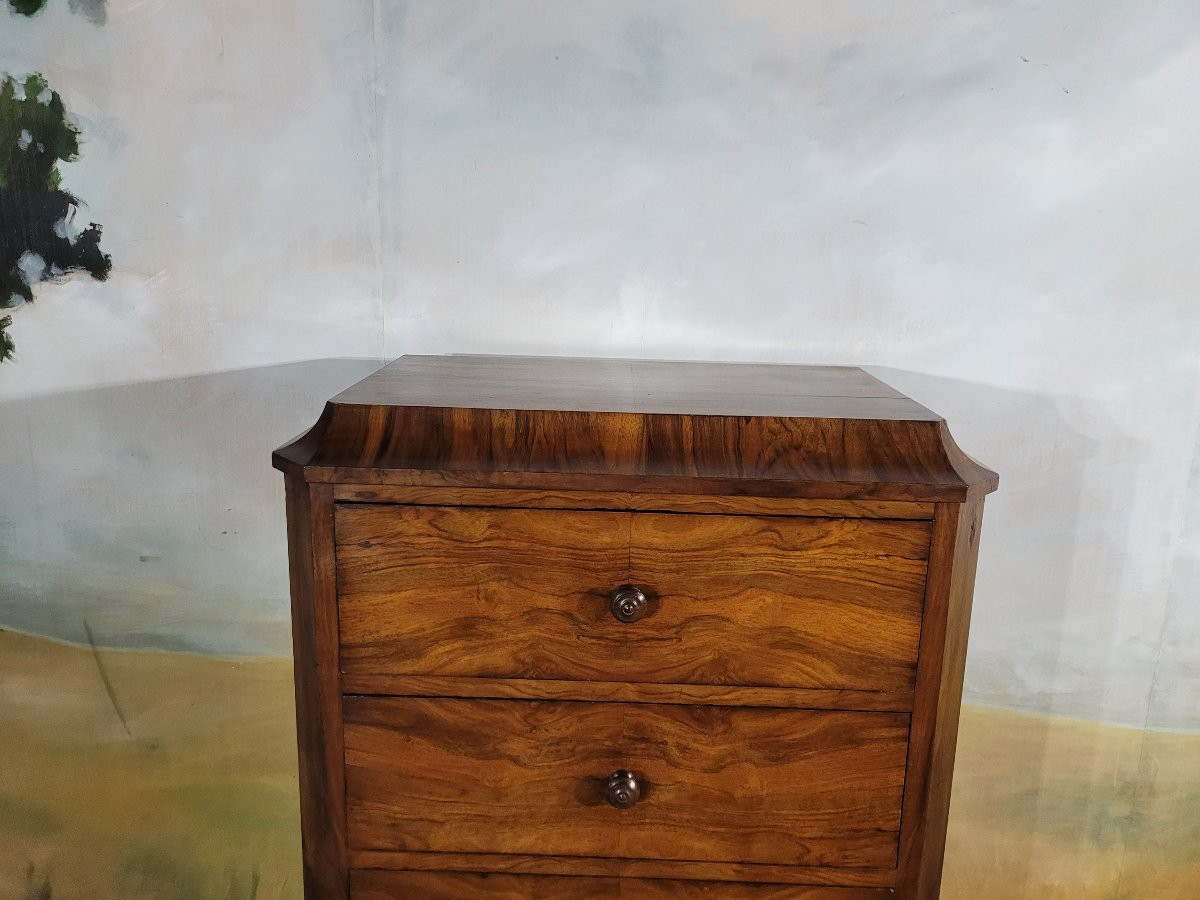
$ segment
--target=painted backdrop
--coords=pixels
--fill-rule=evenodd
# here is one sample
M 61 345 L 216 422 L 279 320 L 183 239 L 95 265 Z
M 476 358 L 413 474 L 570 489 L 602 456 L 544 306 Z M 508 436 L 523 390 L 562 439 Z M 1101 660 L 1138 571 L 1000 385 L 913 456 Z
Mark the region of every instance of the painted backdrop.
M 947 863 L 947 898 L 1191 898 L 1200 875 L 1200 460 L 1200 169 L 1200 7 L 1184 0 L 817 2 L 396 2 L 392 0 L 8 0 L 0 5 L 0 70 L 22 80 L 37 72 L 62 102 L 54 169 L 19 169 L 29 185 L 63 205 L 38 232 L 52 247 L 34 257 L 9 228 L 16 204 L 0 209 L 10 265 L 3 332 L 14 352 L 0 374 L 0 897 L 299 897 L 299 863 L 282 491 L 268 452 L 313 422 L 325 398 L 401 352 L 500 352 L 860 364 L 950 418 L 959 444 L 1002 473 L 1002 490 L 987 501 Z M 0 101 L 0 165 L 50 149 Z M 96 255 L 79 247 L 95 221 Z

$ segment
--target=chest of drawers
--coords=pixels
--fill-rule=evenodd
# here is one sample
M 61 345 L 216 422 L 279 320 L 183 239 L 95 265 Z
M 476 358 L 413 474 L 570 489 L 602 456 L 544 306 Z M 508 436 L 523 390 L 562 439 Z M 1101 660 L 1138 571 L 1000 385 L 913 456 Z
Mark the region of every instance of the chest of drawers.
M 315 427 L 274 455 L 285 476 L 291 569 L 305 889 L 310 898 L 857 898 L 938 896 L 982 501 L 998 478 L 958 450 L 941 418 L 857 368 L 453 356 L 402 358 L 330 401 Z

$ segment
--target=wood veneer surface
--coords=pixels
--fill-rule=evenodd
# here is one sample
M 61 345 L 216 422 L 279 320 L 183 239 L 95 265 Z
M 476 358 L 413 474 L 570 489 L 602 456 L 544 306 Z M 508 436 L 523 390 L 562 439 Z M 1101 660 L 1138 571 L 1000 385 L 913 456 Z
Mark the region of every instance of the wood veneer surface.
M 357 849 L 607 856 L 830 866 L 895 865 L 909 718 L 900 714 L 541 701 L 346 697 L 345 704 L 346 796 L 349 846 Z M 631 769 L 645 785 L 642 799 L 629 809 L 613 809 L 604 799 L 604 779 L 616 769 Z
M 355 870 L 351 875 L 351 897 L 355 900 L 399 900 L 404 897 L 425 900 L 463 900 L 467 898 L 486 898 L 493 900 L 824 900 L 885 900 L 893 895 L 891 891 L 869 888 L 753 884 L 655 879 L 521 875 L 449 872 Z
M 488 357 L 405 357 L 330 401 L 314 428 L 274 453 L 286 477 L 291 558 L 305 892 L 308 898 L 658 896 L 934 899 L 938 895 L 982 503 L 998 477 L 960 451 L 940 417 L 860 370 L 845 368 Z M 641 803 L 618 812 L 599 794 L 604 775 L 615 768 L 634 768 L 647 787 Z M 621 582 L 641 585 L 651 600 L 644 620 L 620 624 L 606 610 L 607 594 Z
M 787 496 L 827 499 L 923 501 L 956 500 L 994 488 L 996 476 L 960 452 L 939 416 L 857 368 L 809 367 L 470 356 L 426 357 L 404 357 L 333 399 L 314 428 L 275 454 L 275 466 L 311 481 L 411 484 L 411 472 L 474 473 L 540 476 L 550 480 L 511 486 Z M 586 476 L 588 484 L 563 485 L 553 478 Z
M 844 689 L 901 693 L 913 690 L 930 531 L 925 521 L 690 515 L 564 510 L 394 506 L 338 504 L 336 522 L 342 672 L 346 674 L 398 674 Z M 609 592 L 629 582 L 651 597 L 646 618 L 634 623 L 617 622 L 607 607 Z

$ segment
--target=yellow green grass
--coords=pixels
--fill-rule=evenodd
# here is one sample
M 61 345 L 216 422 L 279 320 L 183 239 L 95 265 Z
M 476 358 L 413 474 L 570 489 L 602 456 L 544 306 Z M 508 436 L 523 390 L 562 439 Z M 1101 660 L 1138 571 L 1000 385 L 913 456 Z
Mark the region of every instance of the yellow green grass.
M 291 667 L 289 660 L 222 658 L 175 653 L 101 650 L 101 658 L 125 725 L 114 708 L 91 651 L 9 632 L 0 634 L 0 897 L 27 900 L 178 898 L 297 898 L 301 897 Z M 954 899 L 1193 898 L 1200 880 L 1200 736 L 1165 734 L 967 706 L 963 716 L 943 897 Z
M 291 667 L 288 660 L 219 658 L 177 653 L 101 651 L 103 663 L 129 730 L 122 723 L 101 680 L 91 651 L 9 632 L 0 635 L 0 898 L 51 898 L 292 898 L 301 897 Z
M 967 706 L 963 710 L 952 800 L 943 896 L 949 898 L 991 898 L 1159 900 L 1200 898 L 1200 735 L 1166 733 Z

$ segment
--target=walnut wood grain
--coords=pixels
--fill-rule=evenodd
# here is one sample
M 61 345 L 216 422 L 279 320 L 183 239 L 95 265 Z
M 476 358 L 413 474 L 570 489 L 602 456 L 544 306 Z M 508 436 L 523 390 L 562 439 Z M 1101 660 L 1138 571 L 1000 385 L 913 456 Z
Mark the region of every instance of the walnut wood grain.
M 702 860 L 682 861 L 608 857 L 574 857 L 539 855 L 360 850 L 348 851 L 352 869 L 374 869 L 426 871 L 433 872 L 452 871 L 534 875 L 574 875 L 591 877 L 735 882 L 761 884 L 815 885 L 890 888 L 895 880 L 895 868 L 874 868 L 870 867 L 838 868 L 719 862 Z
M 342 669 L 347 675 L 394 674 L 730 685 L 907 692 L 913 689 L 929 533 L 927 522 L 483 508 L 337 505 L 336 521 Z M 631 625 L 614 620 L 607 606 L 608 593 L 623 583 L 638 584 L 651 598 L 647 617 Z
M 342 700 L 338 669 L 337 607 L 334 581 L 332 489 L 326 485 L 308 485 L 298 478 L 288 478 L 285 484 L 290 566 L 300 792 L 303 874 L 306 896 L 337 900 L 348 895 L 344 798 L 344 759 L 342 743 Z
M 813 407 L 825 400 L 846 401 L 846 411 L 852 411 L 854 401 L 871 408 L 878 400 L 896 404 L 908 417 L 937 418 L 934 413 L 857 367 L 614 359 L 479 355 L 403 356 L 335 397 L 335 402 L 357 405 L 387 404 L 422 407 L 473 408 L 602 412 L 660 412 L 698 415 L 807 416 L 824 407 Z
M 347 466 L 308 466 L 298 470 L 277 459 L 277 467 L 298 472 L 311 482 L 336 484 L 352 482 L 361 486 L 394 487 L 423 486 L 496 488 L 506 490 L 559 491 L 585 494 L 635 492 L 669 495 L 678 494 L 724 498 L 748 497 L 787 500 L 805 500 L 861 502 L 910 502 L 931 505 L 935 502 L 960 501 L 994 490 L 996 485 L 971 485 L 963 490 L 947 489 L 941 499 L 925 497 L 927 486 L 896 483 L 876 486 L 863 482 L 820 482 L 687 476 L 660 477 L 631 475 L 600 476 L 562 472 L 467 471 L 402 468 L 367 468 Z
M 467 898 L 486 898 L 490 900 L 666 900 L 671 897 L 680 900 L 841 900 L 882 900 L 893 895 L 891 891 L 879 889 L 708 882 L 678 880 L 516 875 L 462 872 L 435 872 L 356 870 L 351 872 L 351 897 L 355 900 L 398 900 L 402 898 L 420 898 L 424 900 L 463 900 Z
M 401 504 L 649 511 L 731 514 L 893 519 L 932 519 L 934 506 L 930 503 L 859 500 L 823 500 L 767 497 L 672 494 L 503 489 L 443 486 L 337 484 L 334 488 L 334 500 L 364 503 L 397 503 Z
M 272 457 L 287 479 L 305 896 L 322 900 L 354 897 L 567 896 L 897 897 L 931 900 L 938 895 L 982 500 L 998 477 L 963 454 L 938 416 L 863 372 L 846 368 L 478 357 L 405 357 L 330 402 L 314 427 Z M 619 812 L 598 799 L 605 775 L 629 767 L 649 782 L 642 802 Z M 619 584 L 640 582 L 651 600 L 646 618 L 623 626 L 607 613 L 607 593 Z
M 348 840 L 353 848 L 629 857 L 851 867 L 895 865 L 909 717 L 886 713 L 817 712 L 713 707 L 523 701 L 348 697 L 344 701 Z M 604 803 L 603 784 L 610 771 L 629 768 L 644 782 L 643 799 L 630 809 L 616 810 Z
M 330 402 L 314 428 L 275 454 L 275 466 L 313 481 L 407 482 L 409 471 L 583 476 L 587 482 L 560 486 L 596 490 L 625 490 L 910 501 L 957 501 L 995 488 L 996 476 L 961 453 L 938 416 L 857 369 L 788 366 L 733 366 L 593 360 L 512 360 L 494 357 L 405 357 Z M 546 482 L 526 486 L 554 488 Z
M 913 704 L 913 694 L 866 691 L 655 683 L 641 683 L 565 680 L 492 678 L 364 673 L 343 675 L 342 689 L 346 694 L 369 695 L 432 696 L 531 700 L 550 699 L 619 702 L 752 706 L 773 708 L 841 709 L 845 710 L 910 712 Z
M 967 504 L 939 504 L 935 515 L 924 631 L 921 644 L 921 665 L 915 699 L 901 838 L 898 885 L 902 896 L 916 900 L 935 900 L 939 895 L 976 566 L 983 509 L 982 498 Z

